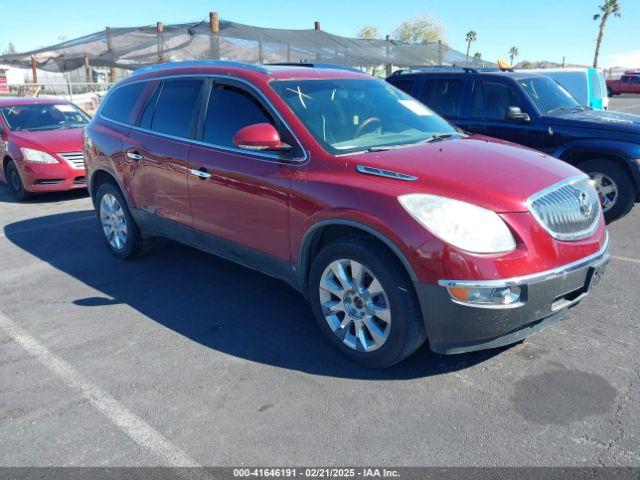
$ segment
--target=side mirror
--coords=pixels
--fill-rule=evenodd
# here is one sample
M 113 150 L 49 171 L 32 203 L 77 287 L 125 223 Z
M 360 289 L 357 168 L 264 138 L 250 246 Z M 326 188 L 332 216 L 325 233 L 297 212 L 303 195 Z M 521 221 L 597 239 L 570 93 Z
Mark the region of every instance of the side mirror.
M 239 148 L 252 151 L 287 151 L 291 149 L 291 146 L 281 141 L 279 134 L 273 125 L 266 123 L 259 123 L 244 127 L 237 132 L 233 139 L 233 144 Z
M 506 117 L 508 120 L 526 123 L 531 121 L 530 116 L 526 113 L 522 112 L 520 108 L 511 106 L 512 107 L 508 107 Z

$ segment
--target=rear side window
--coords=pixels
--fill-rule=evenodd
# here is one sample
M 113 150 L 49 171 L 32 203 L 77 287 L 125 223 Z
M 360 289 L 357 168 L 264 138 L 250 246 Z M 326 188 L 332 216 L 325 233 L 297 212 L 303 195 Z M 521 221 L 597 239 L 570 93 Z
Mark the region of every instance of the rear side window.
M 153 93 L 146 103 L 140 120 L 139 125 L 141 128 L 148 129 L 151 127 L 151 124 L 159 96 L 162 89 L 162 84 L 158 83 Z
M 418 96 L 418 99 L 424 104 L 428 106 L 430 105 L 436 81 L 436 80 L 431 78 L 429 79 L 425 79 L 423 83 L 422 87 Z
M 411 93 L 416 80 L 409 78 L 407 79 L 395 79 L 391 82 L 390 82 L 392 85 L 408 94 L 412 94 Z
M 143 91 L 147 83 L 145 82 L 140 82 L 120 87 L 110 93 L 105 103 L 102 108 L 101 113 L 106 118 L 120 122 L 132 124 L 131 114 Z
M 461 103 L 463 85 L 463 81 L 460 79 L 438 79 L 436 82 L 431 102 L 430 107 L 440 114 L 446 117 L 458 117 Z
M 261 104 L 249 93 L 241 89 L 231 86 L 215 86 L 211 94 L 203 130 L 203 138 L 205 142 L 215 145 L 233 147 L 233 138 L 240 128 L 257 123 L 274 123 L 271 117 Z
M 180 80 L 171 80 L 165 81 L 159 95 L 151 123 L 150 129 L 156 132 L 186 138 L 191 137 L 196 120 L 196 116 L 199 96 L 203 85 L 203 80 L 193 79 L 182 79 Z

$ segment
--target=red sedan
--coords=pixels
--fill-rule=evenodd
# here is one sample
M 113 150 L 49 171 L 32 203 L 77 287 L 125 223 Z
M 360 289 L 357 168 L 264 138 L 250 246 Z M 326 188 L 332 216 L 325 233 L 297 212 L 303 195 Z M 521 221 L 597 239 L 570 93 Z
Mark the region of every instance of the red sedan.
M 9 98 L 0 98 L 0 155 L 3 161 L 0 173 L 0 179 L 8 184 L 16 199 L 23 200 L 35 193 L 68 190 L 86 187 L 84 157 L 82 152 L 83 128 L 89 121 L 89 117 L 76 106 L 64 100 L 39 98 Z

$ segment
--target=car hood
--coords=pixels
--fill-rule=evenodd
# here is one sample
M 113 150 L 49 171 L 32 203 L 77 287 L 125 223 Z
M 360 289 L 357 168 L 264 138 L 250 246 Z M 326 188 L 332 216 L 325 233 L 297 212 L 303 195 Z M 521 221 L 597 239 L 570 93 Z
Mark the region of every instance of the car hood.
M 11 133 L 11 139 L 21 147 L 27 147 L 42 150 L 50 153 L 71 152 L 78 152 L 83 150 L 83 128 L 74 128 L 70 129 L 65 129 L 38 131 L 15 131 Z
M 469 202 L 499 212 L 528 212 L 527 199 L 535 193 L 563 180 L 583 174 L 579 170 L 561 161 L 542 153 L 506 142 L 479 136 L 466 137 L 384 151 L 345 156 L 354 164 L 387 170 L 417 177 L 415 181 L 395 180 L 396 193 L 430 193 Z
M 553 125 L 570 126 L 580 128 L 588 128 L 639 134 L 640 134 L 640 115 L 637 115 L 615 112 L 592 110 L 587 110 L 579 112 L 572 112 L 560 113 L 549 116 L 545 116 L 546 123 Z

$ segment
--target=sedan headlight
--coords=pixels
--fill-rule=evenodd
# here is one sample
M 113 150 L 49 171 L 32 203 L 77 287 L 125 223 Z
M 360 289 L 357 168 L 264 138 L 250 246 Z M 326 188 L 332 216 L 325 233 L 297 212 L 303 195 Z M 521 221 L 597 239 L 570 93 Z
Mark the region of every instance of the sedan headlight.
M 49 164 L 60 163 L 53 156 L 45 152 L 38 150 L 27 148 L 21 148 L 22 155 L 24 161 L 34 163 Z
M 511 251 L 516 247 L 515 241 L 509 229 L 500 217 L 493 211 L 468 203 L 440 196 L 425 194 L 410 194 L 398 197 L 399 202 L 410 215 L 424 227 L 443 241 L 463 250 L 475 253 L 494 253 Z

